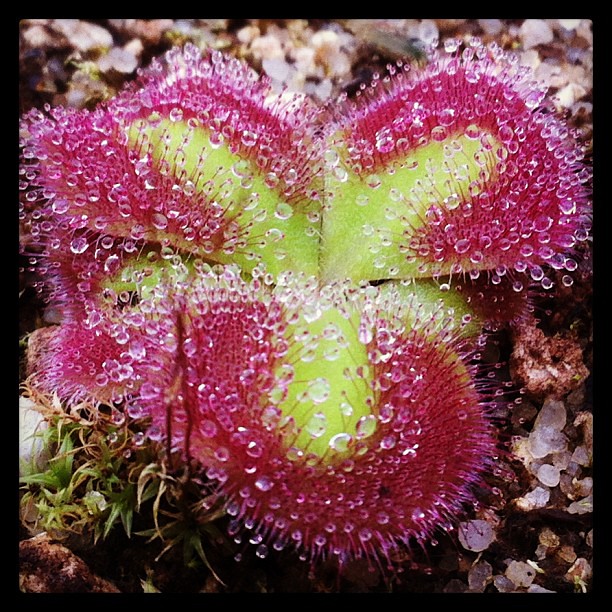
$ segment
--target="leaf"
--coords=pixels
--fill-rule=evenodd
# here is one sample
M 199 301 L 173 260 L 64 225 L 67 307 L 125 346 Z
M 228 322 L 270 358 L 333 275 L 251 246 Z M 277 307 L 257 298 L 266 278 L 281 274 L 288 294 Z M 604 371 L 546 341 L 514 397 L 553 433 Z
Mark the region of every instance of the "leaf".
M 198 531 L 194 533 L 192 533 L 188 541 L 189 546 L 195 550 L 202 561 L 212 574 L 217 581 L 224 586 L 227 586 L 221 579 L 214 570 L 209 562 L 202 546 L 201 535 Z
M 146 501 L 159 493 L 162 483 L 161 477 L 163 473 L 161 466 L 157 463 L 150 463 L 142 470 L 138 478 L 136 496 L 136 509 L 139 509 L 143 502 Z

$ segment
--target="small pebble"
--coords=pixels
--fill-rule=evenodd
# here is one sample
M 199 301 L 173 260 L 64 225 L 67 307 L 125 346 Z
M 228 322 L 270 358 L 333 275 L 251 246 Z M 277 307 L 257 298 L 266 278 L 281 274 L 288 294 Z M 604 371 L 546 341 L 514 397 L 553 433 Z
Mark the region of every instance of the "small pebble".
M 417 30 L 417 37 L 424 42 L 427 46 L 436 44 L 439 38 L 439 33 L 438 28 L 436 24 L 433 20 L 427 19 L 423 19 L 420 23 Z
M 30 398 L 19 397 L 19 456 L 20 460 L 19 471 L 21 476 L 28 471 L 28 466 L 38 469 L 41 469 L 48 457 L 47 452 L 43 445 L 41 438 L 37 436 L 37 433 L 47 428 L 48 424 L 44 419 L 43 415 L 36 409 L 36 405 Z
M 285 58 L 285 53 L 280 42 L 276 36 L 270 35 L 264 35 L 253 40 L 250 47 L 251 52 L 254 58 L 262 60 L 264 59 L 281 58 Z
M 577 474 L 576 476 L 567 472 L 562 474 L 560 483 L 562 492 L 570 499 L 575 501 L 587 497 L 592 493 L 593 481 L 591 477 L 587 477 L 580 479 Z M 576 464 L 570 464 L 570 467 Z
M 521 26 L 519 30 L 519 36 L 523 45 L 523 48 L 528 49 L 535 46 L 552 42 L 553 38 L 553 31 L 546 21 L 539 19 L 526 19 Z
M 310 41 L 315 50 L 315 62 L 323 66 L 327 75 L 341 76 L 350 72 L 351 66 L 349 58 L 341 50 L 342 43 L 339 34 L 331 30 L 323 29 L 315 33 L 312 37 Z
M 125 33 L 137 38 L 140 40 L 141 36 L 147 43 L 154 44 L 158 44 L 165 32 L 172 29 L 174 25 L 174 20 L 170 19 L 137 19 L 133 20 L 124 20 L 131 23 L 125 29 Z
M 131 54 L 136 57 L 140 57 L 144 50 L 144 46 L 142 40 L 138 38 L 134 38 L 127 43 L 126 43 L 123 49 Z
M 514 456 L 522 461 L 522 463 L 528 467 L 533 460 L 533 457 L 530 450 L 530 443 L 528 437 L 518 436 L 514 436 L 511 443 L 511 449 L 513 456 Z
M 549 527 L 545 527 L 539 535 L 539 539 L 540 543 L 548 548 L 553 548 L 558 546 L 560 542 L 559 536 L 553 532 Z
M 475 519 L 477 520 L 466 521 L 459 524 L 458 535 L 459 541 L 466 550 L 477 552 L 485 551 L 495 539 L 495 533 L 492 526 L 487 521 Z
M 491 578 L 492 574 L 492 567 L 487 561 L 480 561 L 471 567 L 468 574 L 468 584 L 471 591 L 476 592 L 483 592 Z
M 542 458 L 552 453 L 564 452 L 567 448 L 567 439 L 565 435 L 555 428 L 547 427 L 541 427 L 533 429 L 529 436 L 529 450 L 534 458 Z
M 589 46 L 592 46 L 593 42 L 592 21 L 587 19 L 582 19 L 580 23 L 576 29 L 576 33 L 582 38 L 586 41 Z
M 556 551 L 556 555 L 562 562 L 567 563 L 572 563 L 576 560 L 577 556 L 576 552 L 575 552 L 573 547 L 568 545 L 563 545 Z
M 99 59 L 98 64 L 99 69 L 105 73 L 113 70 L 120 73 L 129 74 L 133 72 L 138 67 L 138 59 L 134 54 L 127 50 L 117 47 L 113 47 L 110 51 Z
M 582 473 L 582 468 L 577 464 L 571 461 L 570 461 L 564 472 L 566 476 L 567 474 L 574 479 L 577 479 Z
M 113 47 L 113 39 L 111 33 L 107 30 L 99 25 L 77 19 L 55 19 L 53 22 L 53 28 L 62 33 L 75 48 L 84 52 L 92 49 Z
M 534 429 L 546 427 L 560 431 L 564 428 L 567 420 L 567 416 L 565 406 L 563 402 L 555 399 L 546 399 L 543 404 L 536 418 L 534 425 Z
M 479 19 L 478 23 L 485 33 L 492 36 L 498 34 L 501 30 L 503 26 L 502 22 L 498 19 Z
M 565 470 L 568 466 L 572 460 L 572 454 L 568 451 L 564 451 L 566 452 L 555 453 L 552 458 L 554 466 L 561 470 Z
M 286 62 L 284 58 L 276 57 L 262 59 L 262 67 L 265 73 L 273 79 L 282 83 L 288 79 L 291 71 L 291 66 Z
M 522 497 L 516 500 L 517 506 L 524 511 L 529 511 L 537 508 L 541 508 L 546 506 L 550 498 L 550 491 L 539 486 L 534 489 Z
M 321 50 L 325 49 L 333 51 L 337 51 L 340 46 L 339 37 L 336 31 L 328 29 L 321 29 L 313 34 L 310 41 L 313 47 L 317 50 Z
M 508 593 L 515 592 L 516 586 L 510 579 L 503 575 L 496 575 L 493 579 L 493 583 L 499 592 L 504 593 Z
M 61 37 L 56 33 L 51 32 L 44 24 L 35 23 L 24 29 L 23 34 L 24 41 L 32 48 L 59 48 L 62 44 Z
M 528 587 L 527 592 L 530 593 L 554 593 L 557 591 L 550 590 L 536 584 L 533 584 Z
M 559 19 L 558 22 L 563 28 L 569 31 L 575 30 L 580 24 L 581 23 L 581 19 Z
M 567 447 L 567 439 L 561 430 L 565 427 L 567 419 L 567 415 L 564 403 L 554 399 L 546 399 L 535 420 L 533 428 L 529 436 L 529 449 L 533 458 L 542 458 L 552 453 L 559 453 L 565 451 Z
M 588 561 L 585 558 L 579 557 L 565 575 L 566 580 L 580 586 L 584 593 L 586 589 L 586 584 L 592 576 L 592 569 Z
M 519 54 L 519 63 L 524 66 L 528 67 L 535 71 L 542 62 L 541 61 L 540 55 L 537 50 L 533 49 L 529 49 L 524 51 Z
M 593 487 L 593 479 L 590 477 L 586 477 L 576 481 L 576 491 L 580 496 L 585 497 L 591 494 Z
M 508 579 L 511 580 L 514 585 L 518 587 L 529 587 L 534 580 L 536 573 L 535 569 L 527 563 L 514 560 L 516 561 L 511 561 L 506 570 L 505 574 Z
M 553 98 L 560 107 L 565 109 L 569 108 L 578 100 L 585 96 L 587 92 L 583 86 L 573 83 L 569 83 L 555 94 Z
M 549 548 L 541 544 L 537 544 L 539 545 L 535 548 L 535 550 L 534 554 L 536 559 L 541 561 L 547 557 L 549 552 Z
M 237 33 L 237 37 L 240 42 L 245 44 L 249 44 L 259 36 L 260 36 L 260 31 L 258 27 L 253 25 L 247 25 L 239 30 Z
M 311 47 L 304 46 L 291 49 L 289 54 L 297 71 L 304 74 L 306 76 L 323 76 L 323 70 L 319 67 L 315 65 L 315 50 Z
M 580 428 L 582 431 L 583 441 L 583 445 L 591 456 L 592 455 L 593 441 L 593 415 L 589 412 L 580 412 L 576 417 L 574 421 L 574 426 Z
M 466 22 L 466 19 L 437 19 L 436 21 L 438 29 L 442 32 L 454 31 L 456 29 Z
M 541 483 L 549 487 L 555 487 L 559 484 L 560 478 L 560 469 L 554 465 L 544 464 L 538 469 L 537 476 Z
M 584 514 L 589 513 L 593 511 L 593 503 L 592 494 L 582 499 L 573 502 L 568 506 L 567 511 L 572 514 Z

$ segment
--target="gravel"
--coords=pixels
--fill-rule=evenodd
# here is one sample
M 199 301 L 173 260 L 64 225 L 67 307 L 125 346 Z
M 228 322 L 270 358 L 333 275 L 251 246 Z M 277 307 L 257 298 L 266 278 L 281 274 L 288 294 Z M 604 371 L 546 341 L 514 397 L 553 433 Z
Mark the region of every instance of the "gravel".
M 493 526 L 484 520 L 471 520 L 459 524 L 458 537 L 459 541 L 464 548 L 471 551 L 478 552 L 486 550 L 495 539 L 495 532 Z
M 552 42 L 554 37 L 552 28 L 547 21 L 540 19 L 528 19 L 524 21 L 519 30 L 519 37 L 524 49 L 530 49 L 539 45 L 547 44 Z

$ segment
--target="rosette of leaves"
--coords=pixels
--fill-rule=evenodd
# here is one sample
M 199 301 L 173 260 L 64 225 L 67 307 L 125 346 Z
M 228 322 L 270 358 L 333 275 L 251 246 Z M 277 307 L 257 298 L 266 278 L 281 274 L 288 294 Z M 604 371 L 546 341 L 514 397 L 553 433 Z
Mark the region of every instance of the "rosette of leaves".
M 548 270 L 575 270 L 577 247 L 589 234 L 589 172 L 576 136 L 552 110 L 530 72 L 498 47 L 474 40 L 465 47 L 451 40 L 421 68 L 398 62 L 356 95 L 321 108 L 302 95 L 272 92 L 270 83 L 238 60 L 213 52 L 204 55 L 193 45 L 172 49 L 115 97 L 91 111 L 49 107 L 27 113 L 22 119 L 21 212 L 25 249 L 34 258 L 46 297 L 64 317 L 39 355 L 30 384 L 71 404 L 83 400 L 112 407 L 145 424 L 147 435 L 181 460 L 195 462 L 206 479 L 206 493 L 223 503 L 233 536 L 245 531 L 261 556 L 291 545 L 309 559 L 366 557 L 389 563 L 398 546 L 427 541 L 437 529 L 447 529 L 473 497 L 498 450 L 490 407 L 498 390 L 481 372 L 477 353 L 487 326 L 529 318 L 529 286 L 551 287 Z

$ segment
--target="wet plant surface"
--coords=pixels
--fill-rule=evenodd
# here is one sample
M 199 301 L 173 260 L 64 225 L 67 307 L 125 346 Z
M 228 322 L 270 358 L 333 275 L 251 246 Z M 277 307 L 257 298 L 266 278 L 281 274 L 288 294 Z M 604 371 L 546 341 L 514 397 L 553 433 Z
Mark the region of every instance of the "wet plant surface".
M 492 332 L 482 352 L 499 380 L 513 382 L 503 400 L 495 403 L 495 421 L 507 451 L 486 475 L 461 526 L 438 531 L 424 543 L 391 551 L 394 571 L 382 570 L 362 558 L 347 563 L 340 573 L 332 560 L 312 565 L 289 548 L 258 555 L 257 538 L 233 533 L 231 521 L 204 493 L 209 485 L 193 465 L 167 464 L 163 446 L 142 445 L 144 433 L 137 425 L 121 422 L 111 408 L 99 419 L 85 402 L 67 414 L 60 403 L 29 390 L 30 407 L 45 414 L 51 425 L 48 447 L 57 453 L 51 472 L 33 470 L 21 490 L 21 580 L 22 590 L 154 592 L 439 592 L 588 591 L 592 572 L 592 343 L 590 251 L 581 244 L 578 270 L 573 271 L 571 285 L 564 280 L 565 270 L 552 277 L 555 289 L 536 293 L 533 298 L 536 321 Z M 587 150 L 590 142 L 589 27 L 583 23 L 498 22 L 493 20 L 446 22 L 379 22 L 375 38 L 365 34 L 360 23 L 238 21 L 104 20 L 89 22 L 30 20 L 21 23 L 20 105 L 23 111 L 48 103 L 90 108 L 115 94 L 135 69 L 176 44 L 190 41 L 246 58 L 256 69 L 321 101 L 342 91 L 353 92 L 399 54 L 418 57 L 420 46 L 404 42 L 421 38 L 477 35 L 508 48 L 523 48 L 522 61 L 536 65 L 556 93 L 571 125 L 579 127 Z M 31 289 L 36 274 L 24 260 L 20 301 L 21 371 L 25 380 L 28 361 L 36 361 L 37 338 L 55 323 L 55 314 Z M 67 548 L 62 566 L 67 568 L 71 552 L 86 563 L 80 575 L 54 580 L 58 567 L 50 562 L 55 540 Z M 478 519 L 491 527 L 492 538 L 472 533 Z M 83 579 L 85 570 L 109 583 L 99 585 L 94 578 Z M 30 540 L 40 530 L 49 534 L 50 540 Z

